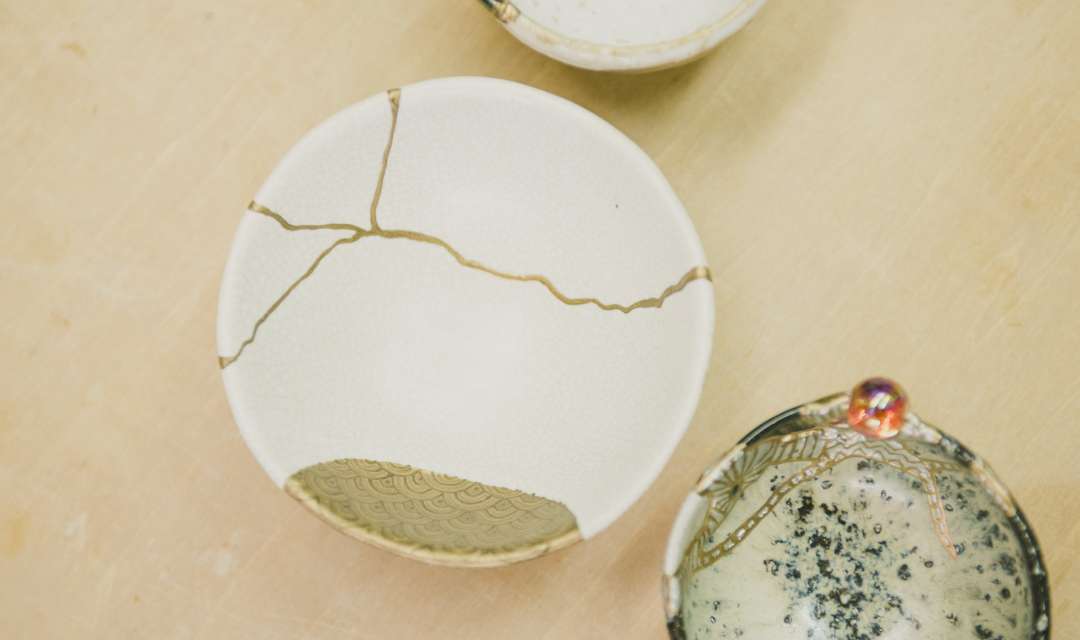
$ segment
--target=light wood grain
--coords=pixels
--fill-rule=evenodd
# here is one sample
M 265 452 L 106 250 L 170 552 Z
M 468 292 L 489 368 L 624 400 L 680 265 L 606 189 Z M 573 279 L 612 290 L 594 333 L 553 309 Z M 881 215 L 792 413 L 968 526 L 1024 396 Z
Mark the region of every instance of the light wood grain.
M 1 2 L 0 13 L 0 420 L 0 638 L 664 638 L 658 579 L 663 545 L 678 503 L 705 464 L 755 424 L 786 407 L 847 387 L 865 374 L 886 373 L 906 383 L 917 411 L 983 454 L 1008 483 L 1040 535 L 1051 577 L 1056 637 L 1072 638 L 1080 629 L 1080 191 L 1080 7 L 1074 0 L 962 0 L 932 3 L 773 0 L 748 29 L 696 64 L 651 76 L 603 76 L 551 63 L 518 44 L 472 2 L 340 0 L 317 2 Z M 629 513 L 596 539 L 546 558 L 499 570 L 473 571 L 427 567 L 357 543 L 324 525 L 268 482 L 232 425 L 216 366 L 213 331 L 219 275 L 242 208 L 283 152 L 306 130 L 343 106 L 386 88 L 439 75 L 485 74 L 524 82 L 572 99 L 615 123 L 659 162 L 694 217 L 715 273 L 718 317 L 711 373 L 694 424 L 660 479 Z

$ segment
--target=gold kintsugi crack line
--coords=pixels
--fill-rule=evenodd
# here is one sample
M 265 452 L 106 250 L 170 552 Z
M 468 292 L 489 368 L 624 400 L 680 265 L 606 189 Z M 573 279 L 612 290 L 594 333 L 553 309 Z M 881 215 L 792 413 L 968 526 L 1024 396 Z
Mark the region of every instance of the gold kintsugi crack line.
M 338 247 L 359 240 L 363 235 L 355 232 L 352 236 L 338 239 L 321 252 L 302 275 L 291 284 L 256 321 L 248 338 L 243 341 L 233 356 L 219 356 L 219 367 L 224 369 L 240 357 L 246 348 L 255 341 L 259 329 L 274 312 L 291 294 L 300 284 L 314 273 L 322 261 Z
M 390 155 L 392 148 L 397 125 L 400 102 L 400 89 L 395 88 L 388 91 L 387 94 L 391 109 L 391 125 L 389 134 L 382 158 L 380 170 L 370 208 L 370 223 L 372 231 L 378 231 L 377 211 L 380 200 Z
M 442 248 L 461 266 L 480 271 L 502 279 L 521 282 L 537 282 L 546 288 L 552 296 L 568 306 L 593 305 L 604 311 L 616 311 L 628 314 L 637 309 L 662 307 L 667 298 L 679 292 L 692 282 L 701 279 L 712 281 L 710 270 L 705 266 L 695 266 L 685 273 L 678 281 L 664 289 L 660 295 L 641 299 L 627 305 L 602 301 L 594 297 L 575 298 L 565 295 L 548 277 L 537 274 L 517 274 L 501 271 L 466 257 L 443 239 L 419 231 L 384 229 L 378 225 L 377 212 L 395 134 L 400 102 L 400 89 L 393 89 L 387 92 L 392 114 L 391 126 L 370 208 L 370 230 L 348 223 L 294 224 L 278 213 L 254 201 L 249 204 L 248 210 L 272 219 L 284 229 L 291 232 L 322 230 L 350 231 L 352 235 L 337 240 L 319 254 L 306 271 L 285 290 L 256 322 L 249 337 L 242 342 L 236 353 L 231 356 L 219 356 L 219 365 L 223 369 L 236 361 L 248 346 L 253 343 L 260 327 L 302 282 L 312 275 L 324 259 L 339 246 L 352 243 L 367 237 L 380 237 L 386 239 L 405 239 Z
M 520 275 L 501 271 L 465 257 L 457 250 L 442 239 L 424 233 L 404 230 L 379 230 L 372 235 L 391 239 L 402 238 L 441 247 L 455 259 L 461 266 L 481 271 L 493 276 L 508 280 L 523 282 L 537 282 L 544 286 L 553 296 L 566 305 L 574 306 L 591 304 L 605 311 L 618 311 L 625 314 L 640 308 L 660 308 L 667 298 L 681 290 L 695 279 L 712 279 L 708 267 L 700 266 L 692 268 L 674 284 L 666 288 L 659 296 L 642 299 L 628 305 L 604 302 L 594 297 L 578 298 L 569 297 L 558 289 L 550 279 L 543 275 L 533 274 Z
M 363 232 L 363 229 L 355 225 L 347 223 L 337 223 L 309 224 L 299 225 L 291 223 L 279 214 L 261 205 L 254 201 L 248 204 L 248 210 L 252 212 L 264 215 L 274 220 L 285 229 L 289 231 L 326 230 L 344 230 L 352 232 Z

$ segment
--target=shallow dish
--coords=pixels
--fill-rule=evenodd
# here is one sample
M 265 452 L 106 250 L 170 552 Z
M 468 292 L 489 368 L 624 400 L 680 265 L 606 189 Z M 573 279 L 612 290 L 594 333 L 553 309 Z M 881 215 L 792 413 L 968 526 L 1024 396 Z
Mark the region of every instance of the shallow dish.
M 709 359 L 714 304 L 709 272 L 692 224 L 661 172 L 636 145 L 600 118 L 562 99 L 515 83 L 482 78 L 451 78 L 394 89 L 350 107 L 316 128 L 289 152 L 260 190 L 241 221 L 222 283 L 218 324 L 219 362 L 235 419 L 248 445 L 273 481 L 340 530 L 375 545 L 431 563 L 489 567 L 529 558 L 594 535 L 623 513 L 656 477 L 692 418 Z
M 764 4 L 763 0 L 480 0 L 515 37 L 536 51 L 568 64 L 588 69 L 608 71 L 647 71 L 678 65 L 697 58 L 746 25 Z
M 898 432 L 880 440 L 859 433 L 845 422 L 850 396 L 841 394 L 786 411 L 754 429 L 706 472 L 678 514 L 666 551 L 664 587 L 670 635 L 675 640 L 878 638 L 882 640 L 968 638 L 1011 640 L 1046 640 L 1051 632 L 1048 578 L 1034 532 L 1006 488 L 983 460 L 952 438 L 908 412 Z

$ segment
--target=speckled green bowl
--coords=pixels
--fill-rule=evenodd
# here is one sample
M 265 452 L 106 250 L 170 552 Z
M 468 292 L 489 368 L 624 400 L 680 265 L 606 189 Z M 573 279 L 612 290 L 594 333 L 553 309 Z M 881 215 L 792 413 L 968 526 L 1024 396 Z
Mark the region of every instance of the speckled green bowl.
M 1029 524 L 990 468 L 961 444 L 909 413 L 899 436 L 886 440 L 869 439 L 846 426 L 847 395 L 841 394 L 786 411 L 756 428 L 704 474 L 678 515 L 666 552 L 664 592 L 671 638 L 704 640 L 855 639 L 879 640 L 969 638 L 988 640 L 1045 640 L 1051 631 L 1048 583 L 1039 548 Z

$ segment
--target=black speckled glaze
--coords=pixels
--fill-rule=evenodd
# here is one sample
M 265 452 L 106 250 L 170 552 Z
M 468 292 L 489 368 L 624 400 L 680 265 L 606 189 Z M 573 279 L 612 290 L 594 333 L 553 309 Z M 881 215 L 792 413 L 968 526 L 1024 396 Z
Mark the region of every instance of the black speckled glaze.
M 669 621 L 669 633 L 674 640 L 697 639 L 706 640 L 790 638 L 860 640 L 911 638 L 974 638 L 978 640 L 1046 640 L 1051 633 L 1047 578 L 1037 542 L 1022 512 L 1000 507 L 972 467 L 978 458 L 946 435 L 939 444 L 908 439 L 904 445 L 914 453 L 941 458 L 946 450 L 955 467 L 935 472 L 941 502 L 952 533 L 952 554 L 933 535 L 921 482 L 883 463 L 865 459 L 848 459 L 789 492 L 732 553 L 691 574 L 679 576 L 679 610 Z M 740 490 L 731 520 L 737 521 L 806 464 L 774 464 Z M 740 441 L 749 451 L 757 442 L 814 428 L 797 407 L 779 415 L 756 428 Z

